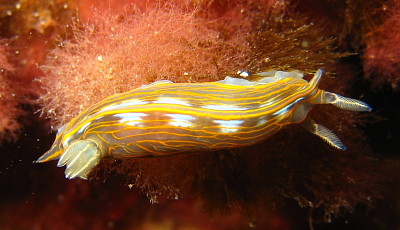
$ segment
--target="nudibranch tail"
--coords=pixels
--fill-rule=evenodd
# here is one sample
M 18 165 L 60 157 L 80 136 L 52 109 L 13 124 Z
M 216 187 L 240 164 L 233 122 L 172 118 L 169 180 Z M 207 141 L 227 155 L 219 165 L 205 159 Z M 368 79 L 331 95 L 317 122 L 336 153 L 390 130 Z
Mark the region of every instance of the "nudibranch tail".
M 42 163 L 50 161 L 59 159 L 60 156 L 62 152 L 63 151 L 59 149 L 57 145 L 53 144 L 53 145 L 50 150 L 49 150 L 39 158 L 35 161 L 33 162 L 38 163 Z
M 72 179 L 78 177 L 83 179 L 87 179 L 90 172 L 100 161 L 101 157 L 101 152 L 94 141 L 90 140 L 76 140 L 71 143 L 65 150 L 61 156 L 57 165 L 59 167 L 66 165 L 66 169 L 65 174 L 66 178 Z
M 53 144 L 49 150 L 38 159 L 34 162 L 37 163 L 41 163 L 59 159 L 60 155 L 62 154 L 63 150 L 61 142 L 61 137 L 63 132 L 65 131 L 67 124 L 65 124 L 60 128 L 58 129 L 55 142 Z

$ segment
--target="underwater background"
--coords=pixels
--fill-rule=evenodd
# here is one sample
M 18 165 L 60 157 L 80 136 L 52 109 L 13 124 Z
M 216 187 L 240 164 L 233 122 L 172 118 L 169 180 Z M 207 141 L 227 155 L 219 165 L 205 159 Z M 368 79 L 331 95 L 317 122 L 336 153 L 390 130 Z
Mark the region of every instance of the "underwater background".
M 103 1 L 89 0 L 0 0 L 0 229 L 400 229 L 400 157 L 398 148 L 400 123 L 400 3 L 396 0 L 377 1 L 343 0 L 178 0 L 174 1 L 112 0 Z M 242 77 L 241 72 L 257 73 L 271 69 L 287 71 L 296 70 L 305 73 L 307 80 L 319 69 L 325 69 L 320 88 L 366 102 L 374 109 L 369 114 L 341 110 L 328 105 L 315 106 L 310 113 L 313 118 L 335 132 L 347 147 L 346 151 L 337 150 L 297 125 L 288 126 L 264 142 L 245 148 L 183 154 L 164 158 L 104 159 L 87 180 L 64 178 L 64 168 L 56 168 L 56 162 L 38 164 L 32 163 L 51 148 L 57 129 L 88 107 L 111 95 L 124 92 L 163 79 L 175 82 L 195 83 L 222 80 L 225 76 Z

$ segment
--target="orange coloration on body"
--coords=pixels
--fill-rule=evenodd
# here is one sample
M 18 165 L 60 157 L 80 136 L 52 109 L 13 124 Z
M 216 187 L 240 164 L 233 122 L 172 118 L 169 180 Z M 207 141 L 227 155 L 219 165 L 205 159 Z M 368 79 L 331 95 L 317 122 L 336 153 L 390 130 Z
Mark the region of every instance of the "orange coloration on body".
M 196 151 L 211 151 L 248 146 L 261 142 L 287 125 L 304 121 L 313 104 L 331 104 L 343 109 L 357 111 L 370 111 L 369 106 L 363 102 L 320 90 L 317 87 L 323 71 L 319 69 L 310 83 L 302 79 L 303 75 L 297 72 L 274 71 L 259 73 L 263 78 L 256 82 L 228 77 L 224 81 L 203 83 L 174 83 L 167 81 L 156 82 L 125 93 L 113 95 L 90 107 L 61 128 L 51 149 L 36 161 L 43 162 L 58 159 L 58 167 L 66 165 L 66 177 L 87 179 L 90 172 L 104 157 L 124 158 L 150 156 L 163 156 Z M 304 126 L 336 148 L 346 149 L 339 139 L 329 130 L 311 120 L 305 120 Z

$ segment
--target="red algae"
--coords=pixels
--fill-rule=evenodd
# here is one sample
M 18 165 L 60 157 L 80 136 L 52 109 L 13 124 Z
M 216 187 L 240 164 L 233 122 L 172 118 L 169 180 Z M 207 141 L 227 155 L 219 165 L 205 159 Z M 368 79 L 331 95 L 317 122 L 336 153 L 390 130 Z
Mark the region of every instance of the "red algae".
M 400 9 L 399 2 L 394 0 L 377 0 L 369 1 L 367 5 L 364 1 L 357 0 L 351 1 L 335 1 L 327 0 L 315 2 L 307 0 L 292 4 L 295 11 L 301 15 L 305 15 L 309 20 L 318 21 L 318 25 L 322 25 L 323 34 L 328 35 L 335 36 L 338 42 L 340 48 L 355 52 L 359 52 L 361 60 L 363 64 L 364 77 L 369 80 L 375 89 L 381 88 L 384 86 L 388 86 L 398 91 L 399 78 L 396 76 L 399 69 L 399 36 L 397 32 L 400 24 L 399 13 Z
M 384 9 L 394 1 L 390 0 L 370 0 L 367 5 L 363 0 L 341 1 L 323 0 L 321 1 L 305 0 L 303 1 L 291 1 L 291 11 L 306 17 L 308 22 L 316 22 L 321 28 L 326 36 L 330 36 L 335 37 L 339 46 L 344 49 L 349 50 L 358 51 L 362 50 L 365 45 L 365 38 L 366 34 L 382 22 L 386 13 Z
M 1 129 L 0 140 L 16 140 L 19 131 L 32 121 L 26 116 L 33 111 L 36 97 L 41 93 L 43 93 L 38 84 L 34 79 L 39 77 L 43 73 L 38 69 L 38 65 L 42 64 L 45 56 L 54 43 L 51 38 L 53 35 L 66 32 L 64 24 L 71 19 L 71 11 L 69 1 L 46 1 L 46 2 L 26 0 L 18 1 L 3 1 L 0 7 L 0 17 L 1 31 L 0 36 L 7 39 L 2 43 L 1 52 L 2 57 L 1 64 L 1 97 Z M 7 53 L 4 52 L 7 47 Z
M 24 36 L 32 32 L 43 34 L 55 32 L 56 33 L 62 33 L 66 29 L 62 27 L 66 22 L 70 21 L 75 3 L 73 0 L 51 0 L 47 1 L 25 0 L 15 0 L 13 1 L 2 1 L 0 8 L 0 20 L 5 21 L 6 28 L 2 32 L 12 36 Z
M 11 79 L 12 77 L 11 73 L 14 69 L 8 61 L 6 54 L 6 49 L 4 44 L 0 44 L 0 83 L 1 81 L 0 90 L 0 143 L 3 141 L 15 141 L 20 131 L 20 125 L 17 119 L 24 112 L 18 107 L 19 101 L 18 96 L 15 90 L 15 82 Z
M 390 16 L 383 23 L 367 34 L 365 52 L 363 57 L 364 61 L 364 70 L 368 79 L 370 79 L 375 87 L 381 87 L 385 84 L 389 84 L 393 90 L 399 90 L 400 80 L 399 74 L 400 70 L 400 35 L 398 32 L 400 29 L 400 4 L 398 1 L 397 4 L 391 7 L 387 6 L 385 10 L 390 12 Z
M 196 17 L 194 12 L 186 12 L 176 9 L 153 9 L 143 13 L 139 12 L 123 15 L 123 17 L 97 13 L 86 25 L 74 25 L 74 39 L 61 42 L 57 48 L 52 51 L 46 64 L 43 68 L 47 75 L 41 80 L 48 93 L 41 97 L 40 101 L 44 108 L 57 126 L 65 123 L 84 109 L 96 102 L 113 94 L 128 91 L 141 85 L 162 79 L 172 80 L 176 82 L 202 81 L 220 78 L 225 71 L 241 68 L 245 54 L 248 50 L 243 39 L 223 40 L 218 37 L 218 32 L 209 27 L 210 23 Z
M 351 91 L 356 73 L 350 68 L 343 72 L 338 69 L 344 66 L 336 64 L 326 65 L 347 54 L 333 52 L 336 48 L 331 45 L 334 40 L 326 37 L 331 35 L 298 15 L 292 14 L 285 8 L 291 1 L 268 1 L 268 7 L 259 6 L 258 1 L 247 3 L 239 1 L 236 6 L 225 9 L 211 9 L 224 1 L 199 2 L 211 8 L 191 10 L 174 6 L 132 10 L 121 14 L 94 11 L 89 16 L 85 14 L 84 23 L 77 21 L 72 27 L 72 39 L 60 41 L 59 46 L 51 51 L 46 63 L 42 68 L 46 75 L 40 81 L 47 92 L 38 100 L 56 128 L 66 123 L 84 109 L 110 95 L 127 91 L 160 79 L 167 79 L 176 82 L 192 82 L 213 81 L 241 70 L 255 72 L 272 68 L 284 70 L 296 69 L 309 73 L 324 67 L 340 73 L 337 78 L 324 77 L 321 88 L 339 93 Z M 272 210 L 288 202 L 284 198 L 292 199 L 301 207 L 311 210 L 322 210 L 323 214 L 318 217 L 325 221 L 345 211 L 351 211 L 359 203 L 370 205 L 373 198 L 379 197 L 380 176 L 375 163 L 364 155 L 369 153 L 366 139 L 358 125 L 363 123 L 362 117 L 352 113 L 325 106 L 313 110 L 313 117 L 338 134 L 350 150 L 345 153 L 333 149 L 298 127 L 289 127 L 263 143 L 248 148 L 205 153 L 184 154 L 166 158 L 150 158 L 119 160 L 105 158 L 90 177 L 98 180 L 117 181 L 144 192 L 152 202 L 164 203 L 166 199 L 199 199 L 210 213 L 217 214 L 239 213 L 256 226 L 267 226 Z M 114 209 L 115 219 L 121 218 L 121 210 L 130 210 L 125 206 Z M 84 198 L 91 196 L 85 192 Z M 65 210 L 74 209 L 70 205 Z

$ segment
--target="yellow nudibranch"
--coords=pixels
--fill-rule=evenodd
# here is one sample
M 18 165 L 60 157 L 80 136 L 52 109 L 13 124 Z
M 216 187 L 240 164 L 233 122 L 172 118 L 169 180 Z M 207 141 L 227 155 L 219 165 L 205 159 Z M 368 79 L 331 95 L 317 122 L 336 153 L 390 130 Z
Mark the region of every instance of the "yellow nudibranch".
M 342 109 L 354 111 L 372 111 L 369 106 L 361 101 L 344 97 L 317 88 L 323 71 L 319 69 L 309 83 L 303 79 L 303 74 L 296 72 L 271 71 L 254 74 L 262 79 L 253 82 L 243 79 L 227 77 L 222 81 L 202 83 L 173 83 L 169 81 L 159 81 L 124 93 L 111 96 L 90 107 L 59 129 L 54 143 L 49 150 L 35 162 L 44 162 L 58 159 L 58 168 L 66 165 L 65 178 L 78 178 L 87 179 L 91 171 L 100 161 L 104 157 L 124 158 L 150 156 L 164 156 L 187 152 L 224 149 L 248 146 L 263 141 L 286 125 L 293 123 L 299 123 L 334 147 L 345 150 L 344 146 L 334 133 L 305 116 L 314 104 L 331 104 Z

